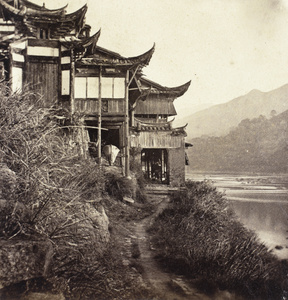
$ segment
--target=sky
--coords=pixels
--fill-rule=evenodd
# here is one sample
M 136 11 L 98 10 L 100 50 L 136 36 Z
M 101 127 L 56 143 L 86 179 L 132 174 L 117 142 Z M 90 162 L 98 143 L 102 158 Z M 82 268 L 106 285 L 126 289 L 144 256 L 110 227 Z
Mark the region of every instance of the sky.
M 191 85 L 186 94 L 175 101 L 180 118 L 190 114 L 207 104 L 213 105 L 223 103 L 256 89 L 266 92 L 277 88 L 288 83 L 288 0 L 144 0 L 49 0 L 44 4 L 49 8 L 56 8 L 68 4 L 67 12 L 75 11 L 87 2 L 88 10 L 86 17 L 86 23 L 92 26 L 91 34 L 101 29 L 101 34 L 98 45 L 128 57 L 142 54 L 156 44 L 155 52 L 149 64 L 143 71 L 148 78 L 164 86 L 172 87 L 181 85 L 191 79 Z M 36 3 L 43 5 L 43 0 L 30 0 Z

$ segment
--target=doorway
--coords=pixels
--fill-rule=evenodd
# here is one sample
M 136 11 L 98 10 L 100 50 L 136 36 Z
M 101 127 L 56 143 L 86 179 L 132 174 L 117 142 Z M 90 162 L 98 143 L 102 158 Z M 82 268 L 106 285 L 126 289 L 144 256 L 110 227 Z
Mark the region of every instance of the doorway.
M 169 184 L 168 172 L 167 170 L 168 154 L 166 149 L 143 149 L 141 152 L 141 162 L 142 170 L 146 179 L 147 179 L 153 183 L 164 184 Z

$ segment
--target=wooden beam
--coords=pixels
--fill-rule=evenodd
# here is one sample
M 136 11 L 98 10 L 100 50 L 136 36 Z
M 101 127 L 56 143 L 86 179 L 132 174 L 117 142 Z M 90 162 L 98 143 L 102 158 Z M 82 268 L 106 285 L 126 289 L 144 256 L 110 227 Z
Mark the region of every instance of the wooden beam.
M 102 163 L 101 158 L 101 148 L 102 138 L 101 134 L 102 120 L 102 68 L 100 65 L 99 70 L 99 78 L 98 97 L 98 142 L 97 153 L 98 163 L 100 164 Z
M 139 66 L 138 64 L 128 84 L 128 89 L 129 87 L 132 82 L 132 81 L 134 78 L 139 68 Z
M 71 58 L 70 75 L 70 101 L 71 117 L 71 119 L 75 111 L 75 97 L 74 93 L 75 87 L 74 89 L 75 79 L 75 64 L 74 53 L 74 49 L 71 49 Z
M 114 122 L 124 122 L 125 120 L 125 116 L 111 115 L 112 114 L 105 116 L 102 112 L 102 123 L 103 121 Z M 94 115 L 96 116 L 90 115 L 86 115 L 85 120 L 90 121 L 96 121 L 98 120 L 98 116 Z
M 59 41 L 56 40 L 42 39 L 28 38 L 28 44 L 29 46 L 33 46 L 48 47 L 59 48 Z
M 126 177 L 129 177 L 130 175 L 130 154 L 129 135 L 129 71 L 128 69 L 126 73 L 125 84 L 125 120 L 124 124 L 125 128 L 125 171 L 124 173 Z

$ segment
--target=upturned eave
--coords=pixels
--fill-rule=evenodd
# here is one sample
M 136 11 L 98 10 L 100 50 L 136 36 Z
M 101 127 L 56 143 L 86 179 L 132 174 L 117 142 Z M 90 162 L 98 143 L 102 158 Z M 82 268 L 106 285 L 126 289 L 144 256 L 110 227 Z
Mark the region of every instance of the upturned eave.
M 49 9 L 44 6 L 41 6 L 37 4 L 31 2 L 27 0 L 19 0 L 20 5 L 25 6 L 28 8 L 33 9 L 39 11 L 39 10 L 41 11 L 54 12 L 65 13 L 66 7 L 67 9 L 68 4 L 60 8 L 56 9 Z
M 94 53 L 96 49 L 96 46 L 100 36 L 101 32 L 101 30 L 100 30 L 93 35 L 89 37 L 80 39 L 73 37 L 65 37 L 61 39 L 60 40 L 62 45 L 69 49 L 75 49 L 77 53 L 78 51 L 79 53 L 83 52 L 83 56 L 85 52 Z
M 153 122 L 142 121 L 136 118 L 135 119 L 136 126 L 133 127 L 132 130 L 138 132 L 144 131 L 153 132 L 164 131 L 169 132 L 172 136 L 176 136 L 180 135 L 187 136 L 186 129 L 187 125 L 175 128 L 172 127 L 172 123 L 174 119 L 170 121 L 162 122 L 157 123 Z
M 154 45 L 152 48 L 143 54 L 138 56 L 125 58 L 126 57 L 118 56 L 103 57 L 100 55 L 102 54 L 97 51 L 97 46 L 93 55 L 85 57 L 80 60 L 80 64 L 87 65 L 91 65 L 112 66 L 123 66 L 130 67 L 137 66 L 137 65 L 141 67 L 148 65 L 151 58 L 153 54 L 155 47 Z
M 161 94 L 174 97 L 176 98 L 181 96 L 185 94 L 187 91 L 191 83 L 191 80 L 184 84 L 176 87 L 166 87 L 159 84 L 148 79 L 142 77 L 141 76 L 139 80 L 142 91 L 142 93 L 143 97 L 147 96 L 150 94 Z

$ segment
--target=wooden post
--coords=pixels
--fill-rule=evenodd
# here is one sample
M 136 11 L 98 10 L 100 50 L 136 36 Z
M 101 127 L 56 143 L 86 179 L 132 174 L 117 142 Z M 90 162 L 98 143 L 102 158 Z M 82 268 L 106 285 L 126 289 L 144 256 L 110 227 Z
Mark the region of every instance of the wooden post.
M 135 125 L 135 109 L 134 106 L 131 112 L 131 126 L 134 127 Z
M 130 153 L 129 134 L 129 71 L 128 69 L 126 73 L 125 84 L 125 124 L 124 122 L 125 128 L 125 176 L 128 177 L 130 176 Z
M 74 53 L 74 49 L 71 49 L 70 60 L 71 58 L 70 75 L 70 101 L 71 117 L 71 119 L 75 111 L 75 97 L 74 93 L 75 87 L 74 88 L 75 80 L 75 66 Z
M 99 70 L 99 75 L 98 100 L 98 138 L 97 155 L 98 163 L 100 164 L 102 163 L 101 158 L 101 147 L 102 139 L 101 135 L 102 119 L 102 68 L 100 65 Z
M 84 132 L 88 129 L 85 129 L 85 119 L 83 118 L 81 118 L 81 129 L 80 127 L 81 133 L 81 142 L 82 154 L 85 159 L 87 158 L 87 153 L 88 147 L 86 147 L 87 145 L 86 132 Z

